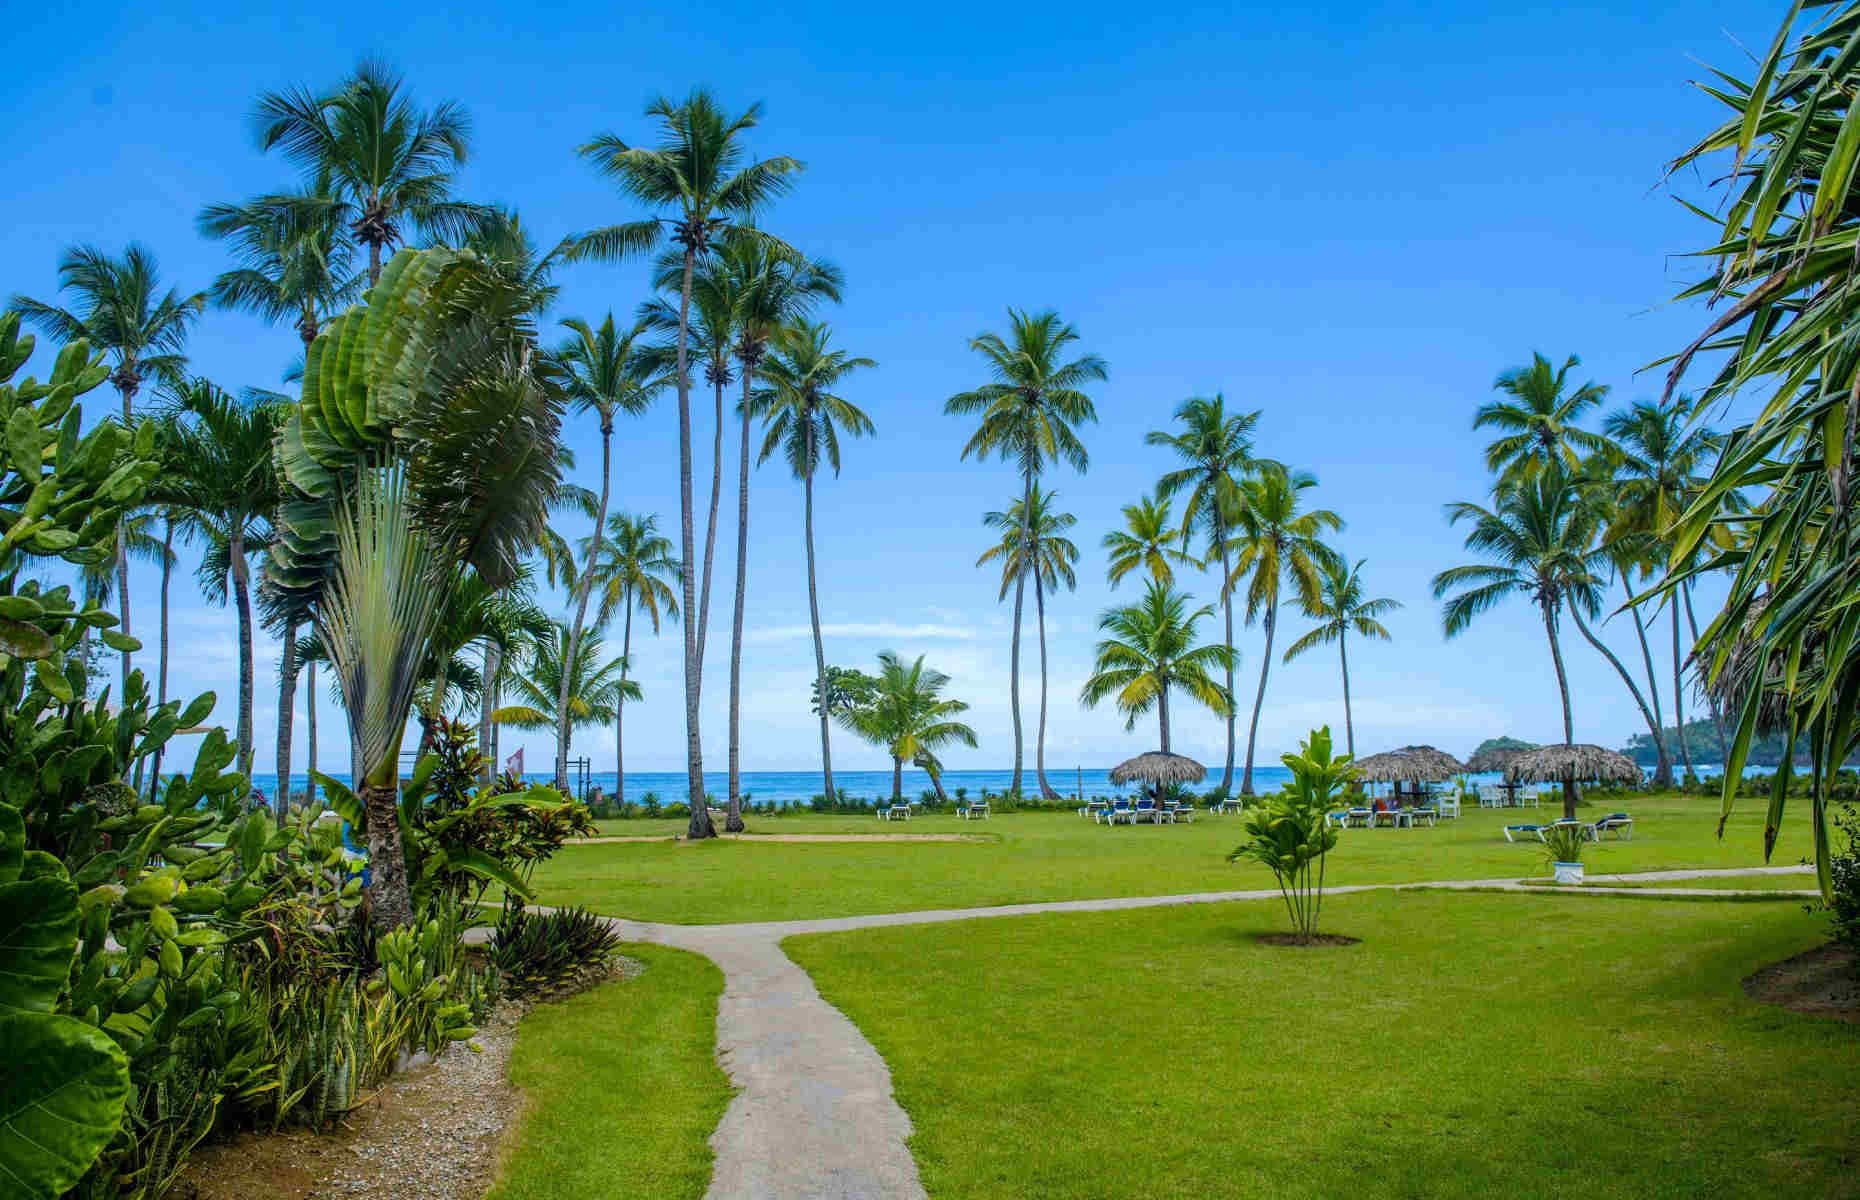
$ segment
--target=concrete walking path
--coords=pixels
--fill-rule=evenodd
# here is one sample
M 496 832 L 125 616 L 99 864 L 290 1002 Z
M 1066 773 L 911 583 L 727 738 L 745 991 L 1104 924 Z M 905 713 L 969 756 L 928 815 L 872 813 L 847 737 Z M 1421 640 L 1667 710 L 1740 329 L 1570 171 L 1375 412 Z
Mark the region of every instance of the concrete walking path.
M 926 1195 L 906 1143 L 913 1126 L 897 1103 L 887 1065 L 856 1026 L 821 996 L 810 977 L 781 951 L 780 941 L 793 935 L 1046 913 L 1096 912 L 1203 903 L 1280 898 L 1276 889 L 1046 902 L 804 920 L 713 925 L 680 925 L 609 919 L 622 938 L 686 949 L 709 957 L 726 975 L 718 1016 L 718 1058 L 738 1090 L 710 1140 L 716 1156 L 708 1197 L 717 1200 L 909 1200 Z M 1332 887 L 1327 894 L 1435 888 L 1544 892 L 1511 878 Z M 1709 876 L 1807 874 L 1807 867 L 1769 867 L 1597 876 L 1597 881 L 1682 881 Z M 1586 894 L 1656 898 L 1660 896 L 1726 896 L 1728 890 L 1675 887 L 1652 889 L 1602 888 Z

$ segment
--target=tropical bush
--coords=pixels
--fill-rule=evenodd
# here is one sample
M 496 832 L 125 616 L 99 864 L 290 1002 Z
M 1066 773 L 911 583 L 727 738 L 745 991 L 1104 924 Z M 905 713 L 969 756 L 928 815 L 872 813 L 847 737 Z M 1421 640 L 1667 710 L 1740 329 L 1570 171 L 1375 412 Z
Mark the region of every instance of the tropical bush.
M 1248 840 L 1227 856 L 1230 862 L 1248 859 L 1262 863 L 1274 873 L 1296 934 L 1305 940 L 1315 936 L 1322 905 L 1326 855 L 1337 843 L 1339 834 L 1325 818 L 1354 772 L 1351 755 L 1333 756 L 1329 727 L 1314 730 L 1297 755 L 1282 755 L 1282 761 L 1294 778 L 1282 791 L 1248 810 L 1245 827 Z
M 1587 835 L 1582 826 L 1565 825 L 1549 828 L 1544 833 L 1544 852 L 1550 863 L 1580 863 L 1587 846 Z
M 573 986 L 592 973 L 604 971 L 620 939 L 606 920 L 580 907 L 534 914 L 517 905 L 507 905 L 490 947 L 491 957 L 509 993 L 516 996 L 545 994 Z
M 1846 847 L 1831 858 L 1831 891 L 1829 907 L 1836 938 L 1856 951 L 1856 973 L 1860 975 L 1860 810 L 1852 802 L 1843 804 L 1837 826 L 1846 836 Z

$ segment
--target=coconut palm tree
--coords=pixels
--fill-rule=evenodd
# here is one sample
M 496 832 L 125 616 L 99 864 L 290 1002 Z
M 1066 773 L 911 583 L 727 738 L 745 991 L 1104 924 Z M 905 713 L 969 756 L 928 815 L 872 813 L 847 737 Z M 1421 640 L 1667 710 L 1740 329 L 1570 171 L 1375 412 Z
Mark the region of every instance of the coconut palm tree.
M 830 348 L 831 330 L 826 324 L 803 321 L 782 331 L 759 367 L 764 387 L 753 395 L 754 407 L 768 422 L 758 461 L 765 461 L 779 449 L 804 489 L 804 530 L 810 611 L 819 686 L 824 694 L 827 671 L 819 612 L 814 534 L 814 480 L 823 461 L 840 473 L 840 436 L 864 437 L 874 433 L 874 425 L 865 412 L 833 391 L 856 370 L 877 366 L 873 360 Z M 820 713 L 824 794 L 834 797 L 828 715 Z
M 1666 565 L 1673 546 L 1672 530 L 1704 486 L 1709 468 L 1724 446 L 1723 435 L 1696 421 L 1697 403 L 1692 396 L 1680 395 L 1667 405 L 1637 403 L 1607 416 L 1603 429 L 1616 446 L 1615 507 L 1607 534 L 1611 543 L 1639 549 L 1633 564 L 1648 574 Z M 1689 602 L 1690 580 L 1679 600 L 1669 599 L 1672 636 L 1675 725 L 1687 779 L 1695 777 L 1685 732 L 1679 610 Z M 1645 647 L 1645 635 L 1637 606 L 1630 597 L 1629 606 Z M 1711 707 L 1722 745 L 1726 742 L 1717 704 L 1712 700 Z M 1734 493 L 1726 502 L 1733 512 L 1737 506 Z M 1649 687 L 1653 688 L 1651 658 L 1648 654 Z
M 203 208 L 196 223 L 202 235 L 227 242 L 238 265 L 218 275 L 207 293 L 216 308 L 251 313 L 272 324 L 291 324 L 307 349 L 320 331 L 324 322 L 358 299 L 365 279 L 351 267 L 352 243 L 333 197 L 324 189 L 262 197 L 240 204 L 219 203 Z
M 423 112 L 406 91 L 404 80 L 383 63 L 365 59 L 339 87 L 321 95 L 302 87 L 260 95 L 255 116 L 255 132 L 261 150 L 281 149 L 285 157 L 321 186 L 306 191 L 293 206 L 303 223 L 347 223 L 354 240 L 368 250 L 367 279 L 372 286 L 380 278 L 385 250 L 403 241 L 407 225 L 457 244 L 488 215 L 483 207 L 451 199 L 455 171 L 468 160 L 470 116 L 453 100 Z
M 1285 652 L 1283 661 L 1287 662 L 1318 646 L 1335 642 L 1339 649 L 1346 719 L 1347 752 L 1353 757 L 1353 725 L 1346 640 L 1349 632 L 1353 630 L 1363 637 L 1390 640 L 1390 633 L 1378 618 L 1401 607 L 1400 602 L 1389 598 L 1364 599 L 1361 579 L 1362 559 L 1350 566 L 1343 558 L 1332 556 L 1322 562 L 1319 597 L 1310 615 L 1321 623 L 1293 643 Z
M 690 306 L 696 265 L 718 242 L 735 237 L 767 239 L 752 223 L 756 213 L 788 190 L 803 164 L 784 155 L 748 162 L 743 138 L 760 120 L 759 104 L 730 118 L 708 92 L 697 88 L 681 103 L 660 96 L 647 106 L 646 115 L 660 126 L 660 143 L 653 148 L 631 145 L 614 133 L 601 133 L 579 151 L 628 196 L 670 215 L 612 225 L 577 236 L 568 252 L 570 259 L 622 260 L 671 240 L 682 252 L 675 380 L 678 397 L 680 449 L 680 555 L 683 610 L 690 615 L 696 608 L 696 556 L 692 487 L 692 435 L 688 362 Z M 692 799 L 690 837 L 714 836 L 704 795 L 699 713 L 702 663 L 698 655 L 696 622 L 687 619 L 683 625 L 688 790 Z
M 1189 612 L 1189 596 L 1152 578 L 1142 599 L 1134 604 L 1107 609 L 1100 617 L 1099 627 L 1107 636 L 1096 645 L 1094 672 L 1081 689 L 1080 702 L 1089 709 L 1109 697 L 1126 717 L 1126 730 L 1134 729 L 1137 719 L 1153 710 L 1158 712 L 1161 751 L 1170 753 L 1170 691 L 1175 688 L 1221 717 L 1232 707 L 1232 699 L 1213 674 L 1231 659 L 1233 651 L 1222 642 L 1195 646 L 1197 622 L 1215 611 L 1208 604 Z
M 1469 523 L 1464 546 L 1478 553 L 1487 561 L 1456 566 L 1437 574 L 1433 582 L 1434 597 L 1443 599 L 1443 631 L 1449 640 L 1464 632 L 1474 620 L 1513 595 L 1526 595 L 1538 606 L 1556 673 L 1563 710 L 1565 742 L 1573 745 L 1573 720 L 1568 683 L 1558 635 L 1561 614 L 1573 603 L 1594 594 L 1601 581 L 1596 568 L 1606 560 L 1596 541 L 1600 522 L 1560 463 L 1552 463 L 1509 486 L 1502 487 L 1491 509 L 1468 501 L 1447 505 L 1449 524 Z M 1564 784 L 1565 817 L 1573 817 L 1576 797 L 1573 784 Z
M 133 402 L 144 381 L 152 377 L 168 383 L 180 383 L 187 335 L 205 303 L 204 293 L 184 294 L 172 288 L 163 290 L 156 258 L 145 246 L 131 242 L 120 257 L 112 257 L 92 245 L 68 247 L 58 263 L 59 291 L 69 293 L 74 302 L 70 308 L 20 295 L 11 298 L 10 307 L 20 312 L 25 320 L 62 344 L 82 339 L 114 363 L 110 379 L 121 397 L 123 424 L 133 424 Z M 119 537 L 116 544 L 117 610 L 123 635 L 131 634 L 131 601 L 128 578 L 127 539 Z M 122 686 L 126 690 L 132 666 L 132 651 L 121 651 Z
M 1047 717 L 1048 668 L 1044 618 L 1044 595 L 1062 586 L 1076 591 L 1077 547 L 1063 534 L 1077 523 L 1072 514 L 1056 511 L 1057 494 L 1041 489 L 1037 484 L 1025 500 L 1017 499 L 1004 511 L 990 512 L 984 515 L 984 525 L 999 533 L 999 540 L 978 558 L 977 566 L 1000 561 L 1002 574 L 998 600 L 1004 600 L 1011 587 L 1018 587 L 1023 574 L 1031 574 L 1034 582 L 1040 662 L 1040 704 L 1036 743 L 1036 780 L 1043 798 L 1052 799 L 1058 796 L 1044 774 L 1044 741 Z
M 938 779 L 942 767 L 934 752 L 955 743 L 973 748 L 979 743 L 971 726 L 952 719 L 967 711 L 970 705 L 958 700 L 943 699 L 941 693 L 950 681 L 946 674 L 925 666 L 922 654 L 908 667 L 897 653 L 885 650 L 878 655 L 879 667 L 874 694 L 870 703 L 842 711 L 838 717 L 844 726 L 867 741 L 884 748 L 893 760 L 893 803 L 902 803 L 902 765 L 907 761 L 923 766 Z
M 1540 353 L 1533 353 L 1531 365 L 1502 372 L 1492 386 L 1509 398 L 1482 405 L 1475 414 L 1473 429 L 1492 428 L 1500 433 L 1486 448 L 1486 467 L 1497 476 L 1499 486 L 1505 486 L 1536 473 L 1551 462 L 1559 462 L 1571 476 L 1580 470 L 1584 456 L 1610 451 L 1605 437 L 1580 428 L 1576 423 L 1608 395 L 1608 387 L 1587 381 L 1566 394 L 1570 372 L 1580 365 L 1580 359 L 1572 354 L 1557 368 Z
M 1278 612 L 1289 584 L 1295 599 L 1308 614 L 1314 614 L 1322 596 L 1322 573 L 1337 556 L 1322 541 L 1323 534 L 1343 529 L 1343 520 L 1328 509 L 1300 510 L 1301 494 L 1317 485 L 1315 476 L 1273 464 L 1262 467 L 1254 478 L 1244 480 L 1233 502 L 1215 500 L 1229 505 L 1221 520 L 1230 533 L 1225 550 L 1233 558 L 1223 589 L 1228 594 L 1246 585 L 1246 624 L 1259 620 L 1264 625 L 1265 645 L 1248 737 L 1241 792 L 1251 796 L 1258 723 L 1267 686 Z
M 639 515 L 622 512 L 609 516 L 606 536 L 593 553 L 591 570 L 601 595 L 596 624 L 604 629 L 618 614 L 623 624 L 621 679 L 626 682 L 631 663 L 631 634 L 635 610 L 645 613 L 655 636 L 660 632 L 662 620 L 678 620 L 679 612 L 676 595 L 668 580 L 677 578 L 680 569 L 671 540 L 660 534 L 657 514 Z M 616 796 L 625 799 L 624 746 L 624 705 L 626 696 L 623 692 L 615 702 Z
M 1144 442 L 1173 451 L 1186 465 L 1163 475 L 1156 486 L 1160 500 L 1187 492 L 1182 529 L 1185 548 L 1188 536 L 1198 529 L 1204 533 L 1225 581 L 1229 574 L 1228 551 L 1229 513 L 1238 512 L 1244 501 L 1239 485 L 1263 465 L 1253 454 L 1253 434 L 1261 413 L 1227 414 L 1223 396 L 1190 397 L 1174 413 L 1180 432 L 1150 431 Z M 1220 792 L 1231 792 L 1236 749 L 1235 710 L 1230 708 L 1226 718 L 1226 749 Z M 1221 595 L 1226 645 L 1233 647 L 1233 618 L 1231 590 L 1223 586 Z M 1234 689 L 1231 664 L 1225 686 L 1231 696 Z
M 1074 427 L 1097 420 L 1095 408 L 1083 388 L 1109 378 L 1106 362 L 1093 353 L 1062 361 L 1080 334 L 1053 311 L 1030 313 L 1010 308 L 1007 336 L 985 331 L 968 343 L 985 361 L 989 381 L 948 398 L 943 409 L 947 415 L 976 417 L 979 421 L 961 453 L 961 458 L 993 456 L 1014 462 L 1022 477 L 1022 505 L 1030 505 L 1034 484 L 1049 463 L 1061 459 L 1083 474 L 1090 458 Z M 1021 788 L 1023 749 L 1019 688 L 1019 652 L 1025 579 L 1016 583 L 1010 662 L 1010 700 L 1015 746 L 1012 789 L 1017 795 Z
M 282 491 L 272 446 L 289 415 L 288 406 L 265 402 L 244 403 L 202 378 L 172 391 L 175 438 L 170 485 L 186 512 L 186 520 L 208 545 L 198 575 L 209 601 L 225 602 L 229 582 L 237 614 L 240 669 L 237 716 L 238 771 L 250 776 L 253 758 L 252 718 L 254 669 L 252 590 L 249 556 L 270 548 L 272 521 Z M 281 781 L 279 803 L 282 812 L 284 786 Z
M 637 700 L 644 698 L 636 681 L 621 681 L 621 658 L 602 660 L 603 645 L 598 633 L 585 636 L 573 661 L 564 658 L 564 648 L 569 636 L 566 624 L 557 622 L 551 630 L 532 645 L 526 665 L 508 681 L 518 703 L 501 706 L 492 713 L 493 722 L 523 729 L 553 729 L 558 726 L 557 699 L 563 693 L 562 678 L 568 678 L 568 717 L 571 728 L 603 726 L 612 721 L 621 698 Z M 564 663 L 572 661 L 572 668 L 565 669 Z
M 765 239 L 735 238 L 718 249 L 718 271 L 733 298 L 736 315 L 737 342 L 734 349 L 742 391 L 738 407 L 740 434 L 735 592 L 732 621 L 728 725 L 726 831 L 737 831 L 741 828 L 740 727 L 742 649 L 746 596 L 753 391 L 762 359 L 778 331 L 804 319 L 821 300 L 838 301 L 845 281 L 838 267 L 823 260 L 809 260 L 783 252 Z
M 638 415 L 646 410 L 665 380 L 643 357 L 639 343 L 650 325 L 643 318 L 624 333 L 618 331 L 610 311 L 597 330 L 576 317 L 562 322 L 573 334 L 554 354 L 565 370 L 564 390 L 578 411 L 592 411 L 598 416 L 602 451 L 601 485 L 593 522 L 596 531 L 605 528 L 611 483 L 611 446 L 616 412 Z M 583 632 L 589 595 L 594 583 L 593 558 L 595 539 L 591 540 L 571 596 L 572 616 L 568 638 L 568 658 L 575 659 Z M 564 693 L 553 706 L 559 722 L 555 737 L 555 778 L 559 787 L 566 778 L 570 730 L 568 697 Z M 565 689 L 571 681 L 565 675 L 559 682 Z
M 1174 584 L 1174 566 L 1195 563 L 1194 559 L 1181 549 L 1185 535 L 1175 523 L 1168 500 L 1146 496 L 1133 505 L 1122 506 L 1126 528 L 1107 533 L 1100 544 L 1108 553 L 1107 580 L 1115 589 L 1124 577 L 1135 571 L 1144 571 L 1153 579 L 1166 585 Z

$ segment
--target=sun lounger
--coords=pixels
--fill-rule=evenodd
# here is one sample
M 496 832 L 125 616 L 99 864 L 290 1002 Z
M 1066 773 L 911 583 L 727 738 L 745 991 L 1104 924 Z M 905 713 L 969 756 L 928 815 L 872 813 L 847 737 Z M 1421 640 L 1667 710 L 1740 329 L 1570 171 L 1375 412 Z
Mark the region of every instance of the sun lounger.
M 1170 809 L 1171 820 L 1192 823 L 1195 810 L 1191 802 L 1180 802 Z
M 1110 805 L 1094 815 L 1094 819 L 1108 825 L 1113 825 L 1122 820 L 1128 820 L 1131 812 L 1129 799 L 1121 797 L 1113 799 Z
M 1541 841 L 1544 840 L 1544 826 L 1539 824 L 1528 823 L 1504 826 L 1505 839 L 1509 842 L 1514 842 L 1520 837 L 1534 837 Z
M 1154 801 L 1146 797 L 1138 800 L 1134 805 L 1130 819 L 1133 824 L 1138 821 L 1145 820 L 1155 823 L 1158 815 L 1158 810 Z
M 965 805 L 958 805 L 956 815 L 961 819 L 988 819 L 990 814 L 990 807 L 987 801 L 973 801 Z
M 1371 809 L 1364 807 L 1356 807 L 1348 810 L 1345 815 L 1345 826 L 1353 826 L 1366 828 L 1370 826 L 1374 815 Z
M 900 803 L 890 806 L 889 820 L 909 820 L 913 814 L 909 804 Z
M 1415 808 L 1407 811 L 1408 822 L 1411 827 L 1415 822 L 1424 820 L 1430 827 L 1437 825 L 1439 816 L 1438 811 L 1433 808 L 1426 807 L 1422 808 Z
M 1339 828 L 1346 827 L 1347 811 L 1340 810 L 1326 813 L 1325 820 L 1327 825 Z
M 1591 827 L 1593 839 L 1600 842 L 1604 833 L 1613 831 L 1619 840 L 1631 840 L 1634 822 L 1631 816 L 1623 811 L 1609 814 L 1595 822 Z
M 1392 828 L 1399 828 L 1404 822 L 1404 813 L 1399 810 L 1391 809 L 1381 809 L 1373 812 L 1373 827 L 1381 827 L 1385 825 Z

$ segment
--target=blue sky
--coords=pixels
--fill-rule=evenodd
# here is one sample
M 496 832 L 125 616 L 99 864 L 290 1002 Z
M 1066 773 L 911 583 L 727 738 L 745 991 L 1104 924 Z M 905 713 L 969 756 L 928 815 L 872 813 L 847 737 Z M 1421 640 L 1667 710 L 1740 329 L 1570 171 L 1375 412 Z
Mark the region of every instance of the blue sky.
M 820 482 L 818 544 L 829 661 L 866 666 L 880 648 L 927 655 L 971 704 L 983 747 L 949 756 L 954 768 L 1007 765 L 1007 610 L 974 560 L 987 543 L 979 518 L 1014 495 L 1009 467 L 957 460 L 968 429 L 940 412 L 944 398 L 981 380 L 967 338 L 1003 324 L 1005 307 L 1057 308 L 1112 367 L 1087 438 L 1091 472 L 1048 481 L 1079 520 L 1080 588 L 1049 604 L 1052 705 L 1048 765 L 1106 764 L 1154 743 L 1154 729 L 1076 705 L 1107 589 L 1098 541 L 1168 462 L 1141 442 L 1186 396 L 1223 391 L 1231 404 L 1262 409 L 1259 450 L 1318 474 L 1317 500 L 1346 518 L 1339 549 L 1364 558 L 1371 591 L 1402 600 L 1390 643 L 1351 648 L 1359 751 L 1424 740 L 1461 753 L 1498 732 L 1552 741 L 1562 720 L 1540 623 L 1522 600 L 1447 644 L 1427 581 L 1463 554 L 1440 509 L 1487 489 L 1470 417 L 1504 367 L 1576 352 L 1617 404 L 1658 394 L 1656 379 L 1633 372 L 1696 333 L 1700 310 L 1665 303 L 1695 268 L 1680 256 L 1708 235 L 1663 186 L 1662 165 L 1718 119 L 1711 103 L 1686 85 L 1708 62 L 1735 70 L 1773 35 L 1779 5 L 1074 5 L 1061 8 L 685 5 L 627 12 L 607 6 L 440 7 L 188 6 L 155 3 L 74 19 L 51 5 L 14 15 L 21 54 L 0 87 L 12 205 L 0 238 L 0 290 L 49 297 L 63 246 L 145 241 L 177 285 L 202 289 L 226 261 L 192 226 L 199 207 L 289 185 L 290 168 L 253 148 L 247 116 L 260 90 L 334 83 L 364 53 L 388 58 L 423 101 L 461 100 L 476 122 L 463 196 L 513 206 L 544 240 L 639 214 L 575 158 L 574 147 L 600 129 L 644 139 L 646 99 L 707 83 L 731 106 L 767 105 L 752 147 L 805 160 L 802 182 L 764 223 L 847 272 L 846 303 L 827 314 L 840 344 L 880 362 L 846 390 L 877 422 L 878 440 L 849 446 L 843 475 Z M 774 462 L 754 476 L 744 744 L 748 769 L 804 769 L 817 763 L 798 488 Z M 667 770 L 683 763 L 679 639 L 672 629 L 634 652 L 647 703 L 628 709 L 628 766 Z M 242 315 L 209 312 L 191 343 L 195 367 L 224 386 L 275 385 L 296 336 Z M 174 684 L 181 693 L 217 689 L 228 725 L 237 669 L 230 613 L 203 606 L 185 575 L 176 584 Z M 677 521 L 675 404 L 620 429 L 615 504 Z M 1334 653 L 1275 666 L 1259 741 L 1268 764 L 1316 722 L 1342 723 Z M 1644 726 L 1611 669 L 1569 631 L 1577 739 L 1617 744 Z M 572 267 L 551 318 L 630 314 L 645 294 L 644 266 Z M 726 568 L 714 608 L 703 727 L 707 757 L 722 766 L 730 585 Z M 257 719 L 260 770 L 269 770 L 276 717 L 276 647 L 260 644 Z M 1176 748 L 1218 762 L 1220 723 L 1184 710 Z M 152 633 L 154 572 L 136 572 L 138 633 Z M 839 765 L 888 766 L 880 752 L 840 738 Z M 1261 662 L 1258 631 L 1240 635 L 1244 697 Z M 347 767 L 338 721 L 324 720 L 323 767 Z M 597 464 L 595 427 L 584 418 L 569 429 L 584 464 Z M 613 735 L 588 732 L 576 746 L 610 770 Z M 731 559 L 733 492 L 727 481 L 720 567 Z M 545 737 L 506 734 L 504 744 L 545 756 Z M 1617 620 L 1609 639 L 1626 655 L 1633 635 Z M 1304 626 L 1288 612 L 1280 645 Z M 1212 576 L 1189 585 L 1211 601 Z

